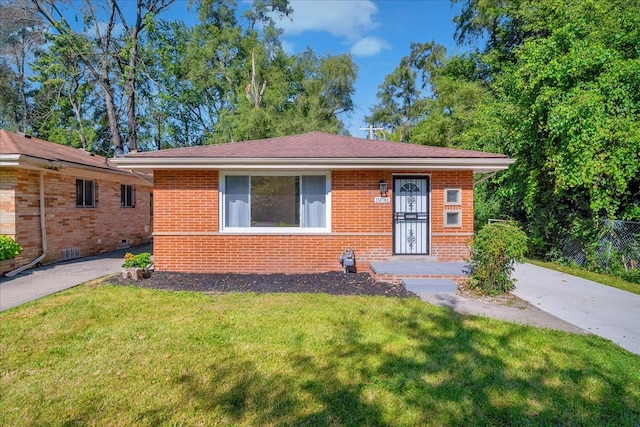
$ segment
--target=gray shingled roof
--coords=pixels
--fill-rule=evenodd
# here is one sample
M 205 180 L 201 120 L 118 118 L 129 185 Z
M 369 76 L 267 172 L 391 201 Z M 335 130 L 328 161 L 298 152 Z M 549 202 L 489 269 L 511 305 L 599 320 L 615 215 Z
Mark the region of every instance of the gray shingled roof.
M 126 158 L 210 158 L 285 159 L 289 158 L 310 159 L 369 158 L 457 158 L 476 159 L 507 158 L 508 156 L 501 154 L 420 145 L 387 141 L 370 140 L 321 132 L 312 132 L 305 134 L 239 142 L 193 147 L 188 147 L 147 152 L 129 153 Z

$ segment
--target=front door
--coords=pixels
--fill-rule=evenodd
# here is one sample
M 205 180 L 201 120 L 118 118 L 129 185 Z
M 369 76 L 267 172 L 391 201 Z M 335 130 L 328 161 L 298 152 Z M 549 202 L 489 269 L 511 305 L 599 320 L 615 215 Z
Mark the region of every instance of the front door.
M 429 255 L 429 177 L 394 177 L 394 254 L 401 255 Z

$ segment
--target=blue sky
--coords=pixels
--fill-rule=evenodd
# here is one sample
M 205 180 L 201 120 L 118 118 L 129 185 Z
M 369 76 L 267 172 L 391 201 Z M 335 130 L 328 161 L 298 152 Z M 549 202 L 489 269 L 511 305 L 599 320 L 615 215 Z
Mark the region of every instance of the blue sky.
M 358 77 L 354 99 L 356 107 L 350 119 L 342 117 L 352 135 L 364 137 L 367 133 L 358 129 L 365 126 L 364 118 L 376 102 L 376 93 L 385 76 L 397 66 L 401 58 L 408 55 L 411 43 L 433 41 L 446 46 L 449 53 L 456 52 L 464 48 L 457 48 L 453 38 L 455 26 L 452 21 L 460 9 L 460 5 L 452 5 L 449 0 L 391 0 L 383 1 L 361 0 L 292 0 L 293 14 L 279 23 L 285 30 L 284 45 L 288 52 L 297 53 L 309 46 L 320 55 L 351 53 L 358 67 Z

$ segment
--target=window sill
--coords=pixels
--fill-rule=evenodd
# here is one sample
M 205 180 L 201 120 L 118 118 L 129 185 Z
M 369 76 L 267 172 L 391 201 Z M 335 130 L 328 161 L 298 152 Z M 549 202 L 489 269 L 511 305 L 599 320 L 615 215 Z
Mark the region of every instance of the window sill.
M 299 235 L 322 234 L 330 234 L 332 230 L 324 228 L 308 228 L 304 229 L 300 228 L 289 228 L 285 227 L 279 228 L 257 228 L 227 228 L 220 230 L 220 234 L 250 235 Z

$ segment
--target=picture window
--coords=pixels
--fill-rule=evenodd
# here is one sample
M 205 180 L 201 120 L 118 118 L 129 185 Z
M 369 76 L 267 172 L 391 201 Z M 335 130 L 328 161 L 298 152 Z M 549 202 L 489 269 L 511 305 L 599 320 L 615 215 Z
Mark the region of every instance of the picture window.
M 228 174 L 224 176 L 222 192 L 224 200 L 223 205 L 223 229 L 227 231 L 292 232 L 325 231 L 329 230 L 328 175 L 266 174 L 244 175 Z

